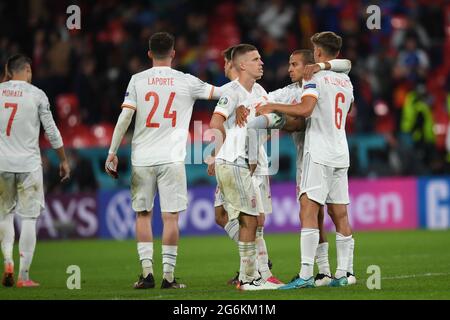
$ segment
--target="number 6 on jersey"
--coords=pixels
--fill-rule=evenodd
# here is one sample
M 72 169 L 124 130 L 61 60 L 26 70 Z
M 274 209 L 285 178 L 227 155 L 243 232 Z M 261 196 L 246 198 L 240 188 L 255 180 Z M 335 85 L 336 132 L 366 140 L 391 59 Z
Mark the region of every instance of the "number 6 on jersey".
M 343 110 L 338 106 L 339 102 L 340 99 L 342 104 L 343 103 L 345 102 L 345 97 L 343 93 L 341 92 L 340 92 L 336 95 L 335 100 L 335 124 L 337 128 L 337 129 L 341 129 L 343 113 Z

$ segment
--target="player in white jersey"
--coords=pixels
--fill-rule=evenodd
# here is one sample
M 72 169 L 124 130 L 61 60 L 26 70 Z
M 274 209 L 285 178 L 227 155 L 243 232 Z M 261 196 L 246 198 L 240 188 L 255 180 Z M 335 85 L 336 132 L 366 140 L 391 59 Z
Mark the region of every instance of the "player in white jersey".
M 332 214 L 332 219 L 336 227 L 337 270 L 330 286 L 343 286 L 348 284 L 347 275 L 352 237 L 352 233 L 347 214 L 347 206 L 349 202 L 347 173 L 349 165 L 349 153 L 345 130 L 346 117 L 353 102 L 353 87 L 349 78 L 346 74 L 329 71 L 322 71 L 315 74 L 310 81 L 303 82 L 303 90 L 301 103 L 291 106 L 279 104 L 269 104 L 261 108 L 261 113 L 281 112 L 291 116 L 307 118 L 301 186 L 301 210 L 300 217 L 302 225 L 301 238 L 301 255 L 302 265 L 299 275 L 288 284 L 280 289 L 304 288 L 315 287 L 313 273 L 314 258 L 319 241 L 318 216 L 320 206 L 327 204 Z M 315 61 L 322 65 L 338 55 L 342 44 L 342 38 L 331 32 L 323 32 L 314 35 L 311 39 L 314 46 L 314 55 Z
M 254 172 L 250 170 L 247 148 L 247 132 L 245 128 L 239 128 L 235 123 L 235 108 L 247 100 L 256 99 L 266 94 L 265 90 L 255 82 L 262 77 L 263 65 L 260 55 L 254 46 L 246 44 L 241 44 L 234 47 L 232 56 L 233 64 L 240 78 L 233 80 L 233 84 L 219 100 L 210 123 L 210 127 L 219 130 L 225 139 L 223 144 L 220 148 L 216 146 L 215 172 L 219 187 L 223 194 L 229 221 L 239 218 L 239 243 L 240 267 L 238 288 L 242 290 L 251 290 L 274 289 L 279 286 L 262 279 L 256 267 L 256 232 L 258 223 L 257 217 L 262 209 L 258 207 L 257 194 L 257 187 L 252 175 L 267 175 L 267 156 L 265 155 L 266 164 L 262 165 L 259 172 Z
M 256 189 L 260 191 L 256 193 L 257 199 L 257 204 L 260 206 L 259 215 L 257 219 L 258 224 L 256 233 L 257 255 L 257 268 L 262 277 L 267 280 L 276 284 L 282 284 L 271 272 L 272 264 L 269 259 L 268 252 L 264 236 L 264 230 L 265 214 L 270 214 L 272 210 L 269 179 L 267 175 L 258 175 L 254 174 L 253 179 L 257 186 Z M 215 215 L 216 223 L 224 229 L 230 238 L 238 244 L 239 228 L 239 223 L 238 219 L 229 220 L 225 206 L 226 204 L 222 193 L 219 187 L 217 186 L 214 199 Z M 224 68 L 224 73 L 230 80 L 234 80 L 238 78 L 238 74 L 233 65 L 231 57 L 234 46 L 228 48 L 223 52 L 225 61 Z M 215 169 L 214 157 L 209 157 L 206 161 L 208 164 L 208 175 L 212 176 L 215 175 Z M 227 283 L 231 285 L 237 285 L 239 282 L 239 271 L 237 275 L 228 281 Z M 256 82 L 255 86 L 260 86 Z M 259 163 L 260 167 L 264 164 Z M 233 85 L 232 81 L 229 85 Z
M 108 157 L 105 164 L 106 172 L 116 178 L 118 160 L 116 153 L 123 137 L 126 132 L 135 112 L 136 119 L 132 144 L 132 170 L 131 185 L 132 209 L 137 212 L 136 227 L 137 248 L 143 271 L 133 288 L 146 289 L 155 287 L 153 273 L 153 237 L 151 224 L 152 212 L 155 194 L 159 192 L 163 224 L 162 246 L 163 266 L 163 279 L 161 288 L 185 288 L 184 284 L 177 283 L 174 277 L 179 237 L 178 221 L 179 213 L 187 208 L 187 190 L 185 168 L 186 145 L 189 126 L 195 100 L 200 99 L 218 98 L 223 90 L 206 83 L 191 75 L 180 72 L 170 67 L 175 54 L 173 36 L 165 32 L 153 34 L 150 40 L 148 56 L 153 60 L 153 67 L 140 73 L 133 75 L 128 86 L 120 115 L 114 131 Z
M 291 55 L 289 61 L 289 67 L 288 71 L 293 83 L 283 88 L 270 92 L 267 100 L 271 102 L 291 104 L 296 104 L 301 101 L 303 77 L 310 79 L 313 74 L 321 70 L 320 65 L 314 63 L 313 51 L 309 50 L 295 50 Z M 297 170 L 296 180 L 297 184 L 296 192 L 298 202 L 300 197 L 300 190 L 303 156 L 303 149 L 305 133 L 303 124 L 296 121 L 304 118 L 296 118 L 284 115 L 286 121 L 279 121 L 277 125 L 273 119 L 270 127 L 265 114 L 256 118 L 248 124 L 248 128 L 255 128 L 262 129 L 269 128 L 282 129 L 285 131 L 292 132 L 292 136 L 297 152 L 296 166 Z M 328 244 L 326 234 L 324 227 L 324 208 L 320 206 L 319 217 L 319 232 L 320 236 L 315 259 L 319 271 L 315 278 L 315 286 L 326 286 L 332 281 L 328 258 Z M 351 69 L 351 61 L 344 59 L 334 59 L 325 63 L 325 70 L 329 70 L 337 72 L 349 73 Z M 356 280 L 353 270 L 353 255 L 354 241 L 352 240 L 349 261 L 349 269 L 347 275 L 349 284 L 355 284 Z M 246 113 L 245 108 L 237 108 L 237 124 L 242 126 L 246 121 Z M 329 208 L 328 212 L 332 217 L 333 215 Z
M 31 84 L 32 75 L 30 59 L 22 55 L 15 55 L 8 59 L 6 66 L 6 82 L 0 83 L 0 231 L 1 247 L 5 263 L 5 270 L 2 281 L 3 286 L 14 286 L 14 263 L 13 258 L 14 230 L 13 211 L 21 216 L 21 230 L 19 243 L 20 259 L 19 273 L 17 281 L 17 287 L 34 287 L 40 285 L 29 278 L 29 271 L 33 257 L 36 244 L 36 221 L 45 206 L 42 171 L 42 164 L 39 146 L 40 125 L 42 124 L 52 146 L 56 150 L 60 163 L 59 171 L 63 182 L 69 178 L 70 170 L 65 154 L 62 139 L 53 119 L 48 99 L 44 92 Z

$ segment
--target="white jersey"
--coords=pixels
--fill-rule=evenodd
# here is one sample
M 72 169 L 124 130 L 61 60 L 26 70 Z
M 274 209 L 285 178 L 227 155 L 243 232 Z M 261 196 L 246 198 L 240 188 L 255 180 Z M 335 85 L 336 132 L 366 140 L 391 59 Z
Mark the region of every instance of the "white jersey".
M 127 89 L 122 107 L 127 107 L 136 110 L 136 118 L 132 146 L 132 166 L 150 166 L 178 162 L 184 162 L 186 155 L 186 146 L 190 121 L 195 100 L 204 99 L 218 98 L 223 90 L 223 87 L 218 88 L 202 81 L 196 77 L 173 69 L 169 67 L 154 67 L 140 73 L 133 75 Z
M 289 104 L 296 104 L 300 102 L 303 89 L 297 81 L 280 89 L 268 93 L 268 98 L 270 102 Z M 305 135 L 305 131 L 297 131 L 291 133 L 293 140 L 297 153 L 296 161 L 297 175 L 297 181 L 300 181 L 300 177 L 303 158 L 303 151 Z
M 305 153 L 309 152 L 313 161 L 320 164 L 337 168 L 344 168 L 349 167 L 349 151 L 346 137 L 345 128 L 347 114 L 354 99 L 353 94 L 353 86 L 348 76 L 343 73 L 338 73 L 331 71 L 320 71 L 314 75 L 310 81 L 303 82 L 303 89 L 302 98 L 309 95 L 316 97 L 318 100 L 313 112 L 306 122 Z
M 233 162 L 239 159 L 248 159 L 248 146 L 246 145 L 247 131 L 246 127 L 240 127 L 235 124 L 236 116 L 235 110 L 238 106 L 243 105 L 252 104 L 252 101 L 258 101 L 263 96 L 268 95 L 262 86 L 256 82 L 250 93 L 239 83 L 238 79 L 235 79 L 219 100 L 214 112 L 219 114 L 225 117 L 224 127 L 226 132 L 226 137 L 224 143 L 216 156 L 217 159 L 221 159 L 229 162 Z M 258 156 L 258 165 L 255 174 L 260 175 L 268 175 L 268 164 L 267 155 L 264 148 L 260 148 L 260 152 Z M 254 117 L 255 111 L 253 110 L 249 116 L 249 120 Z
M 59 148 L 63 146 L 61 136 L 56 126 L 51 113 L 48 99 L 44 92 L 36 87 L 24 81 L 16 81 L 12 80 L 0 84 L 0 171 L 19 173 L 32 172 L 38 169 L 41 165 L 41 158 L 39 144 L 40 125 L 42 124 L 53 148 Z

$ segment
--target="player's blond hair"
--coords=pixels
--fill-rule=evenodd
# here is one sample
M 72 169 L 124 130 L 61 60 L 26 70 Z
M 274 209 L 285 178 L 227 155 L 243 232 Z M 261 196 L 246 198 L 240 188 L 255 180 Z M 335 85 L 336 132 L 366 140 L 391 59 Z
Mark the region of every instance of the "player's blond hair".
M 323 49 L 325 52 L 327 54 L 334 57 L 338 55 L 340 50 L 342 46 L 342 39 L 340 36 L 333 32 L 329 31 L 324 31 L 326 32 L 322 32 L 314 34 L 311 38 L 311 42 L 315 45 Z

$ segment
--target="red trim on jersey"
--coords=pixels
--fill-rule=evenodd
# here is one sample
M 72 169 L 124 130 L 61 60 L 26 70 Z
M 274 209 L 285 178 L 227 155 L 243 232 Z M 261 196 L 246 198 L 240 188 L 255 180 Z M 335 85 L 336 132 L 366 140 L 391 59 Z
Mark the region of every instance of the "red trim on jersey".
M 121 108 L 128 108 L 134 110 L 136 110 L 136 107 L 130 105 L 124 104 L 122 104 Z
M 213 86 L 212 86 L 209 97 L 208 99 L 212 99 L 215 87 Z
M 227 115 L 226 117 L 223 113 L 216 111 L 214 111 L 213 114 L 217 114 L 220 115 L 225 118 L 226 121 L 227 117 Z

